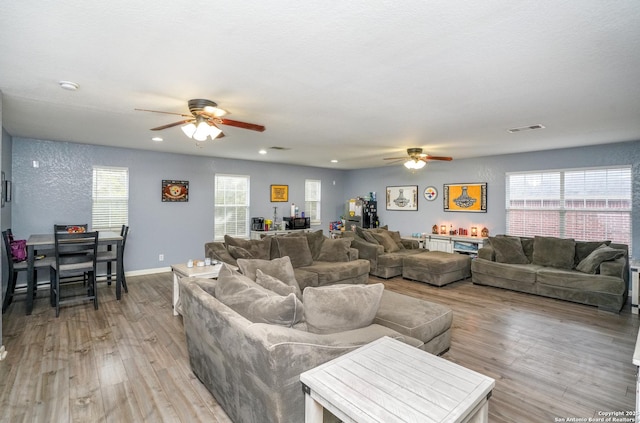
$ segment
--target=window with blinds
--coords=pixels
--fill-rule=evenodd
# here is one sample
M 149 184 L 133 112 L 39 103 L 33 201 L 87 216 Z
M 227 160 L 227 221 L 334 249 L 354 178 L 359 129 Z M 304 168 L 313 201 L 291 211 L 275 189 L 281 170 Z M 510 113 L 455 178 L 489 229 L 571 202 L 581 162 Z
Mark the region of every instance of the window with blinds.
M 104 167 L 94 166 L 93 171 L 92 208 L 92 229 L 97 230 L 111 230 L 119 232 L 122 225 L 128 225 L 128 199 L 129 191 L 128 168 Z
M 249 184 L 250 180 L 249 176 L 215 174 L 215 180 L 214 233 L 214 240 L 219 241 L 224 240 L 224 235 L 228 235 L 243 238 L 249 238 Z
M 313 180 L 307 179 L 305 182 L 305 215 L 310 217 L 310 223 L 318 225 L 321 224 L 321 180 Z
M 610 240 L 614 242 L 628 244 L 631 251 L 632 174 L 630 165 L 625 167 L 607 168 L 573 169 L 520 173 L 507 173 L 506 178 L 506 201 L 507 233 L 512 235 L 527 236 L 539 235 L 572 238 L 579 240 Z

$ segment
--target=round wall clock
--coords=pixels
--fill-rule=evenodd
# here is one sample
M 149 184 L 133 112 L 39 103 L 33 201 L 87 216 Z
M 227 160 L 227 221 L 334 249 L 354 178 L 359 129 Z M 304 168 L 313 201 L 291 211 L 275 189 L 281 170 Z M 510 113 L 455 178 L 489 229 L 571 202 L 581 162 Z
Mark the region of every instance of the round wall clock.
M 424 192 L 424 196 L 426 200 L 431 201 L 435 200 L 437 197 L 438 193 L 435 187 L 431 186 L 429 186 L 425 188 Z

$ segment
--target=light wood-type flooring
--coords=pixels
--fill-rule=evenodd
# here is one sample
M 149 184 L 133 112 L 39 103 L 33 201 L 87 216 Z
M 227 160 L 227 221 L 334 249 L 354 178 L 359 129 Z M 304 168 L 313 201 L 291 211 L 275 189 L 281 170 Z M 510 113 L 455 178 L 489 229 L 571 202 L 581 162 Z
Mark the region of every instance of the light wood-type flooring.
M 9 355 L 0 364 L 0 422 L 230 422 L 223 410 L 190 370 L 181 316 L 174 317 L 171 310 L 172 278 L 170 273 L 128 277 L 129 291 L 120 302 L 115 300 L 114 287 L 101 284 L 99 311 L 89 304 L 63 307 L 57 320 L 44 290 L 39 292 L 33 315 L 24 316 L 24 303 L 19 295 L 3 317 L 3 341 Z M 489 408 L 491 422 L 555 422 L 562 418 L 596 418 L 601 412 L 634 410 L 635 406 L 635 370 L 632 357 L 640 320 L 626 307 L 620 315 L 601 312 L 592 307 L 493 288 L 473 285 L 470 281 L 461 281 L 439 288 L 397 278 L 385 281 L 372 276 L 370 283 L 383 282 L 388 289 L 448 305 L 454 310 L 452 349 L 442 357 L 494 378 L 496 382 Z

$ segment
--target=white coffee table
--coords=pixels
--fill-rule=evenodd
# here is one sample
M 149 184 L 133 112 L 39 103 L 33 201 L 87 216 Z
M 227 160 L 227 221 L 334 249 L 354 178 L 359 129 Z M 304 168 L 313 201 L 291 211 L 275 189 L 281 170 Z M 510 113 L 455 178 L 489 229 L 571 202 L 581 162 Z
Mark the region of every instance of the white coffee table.
M 300 378 L 305 392 L 305 422 L 322 422 L 324 407 L 344 422 L 379 422 L 383 423 L 402 422 L 488 422 L 488 401 L 495 383 L 493 379 L 391 338 L 383 337 L 369 344 L 301 374 Z
M 173 274 L 173 315 L 177 315 L 180 314 L 180 307 L 179 300 L 180 294 L 178 281 L 185 277 L 217 278 L 220 270 L 222 268 L 222 264 L 218 262 L 218 263 L 207 266 L 197 266 L 189 267 L 185 264 L 176 264 L 171 266 Z

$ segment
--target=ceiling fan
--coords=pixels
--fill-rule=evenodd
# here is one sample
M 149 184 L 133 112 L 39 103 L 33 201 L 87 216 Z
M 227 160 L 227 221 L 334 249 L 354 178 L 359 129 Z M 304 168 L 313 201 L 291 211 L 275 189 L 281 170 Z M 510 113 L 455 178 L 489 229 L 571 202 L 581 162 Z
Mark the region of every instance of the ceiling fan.
M 229 112 L 218 107 L 217 103 L 206 99 L 192 99 L 188 101 L 188 107 L 191 114 L 186 114 L 143 109 L 134 109 L 140 111 L 168 114 L 182 116 L 186 118 L 182 120 L 150 129 L 154 131 L 166 129 L 183 124 L 182 131 L 189 137 L 203 142 L 209 135 L 212 139 L 225 137 L 224 133 L 219 129 L 217 125 L 226 125 L 261 132 L 267 129 L 261 125 L 243 122 L 224 118 Z
M 425 166 L 428 161 L 436 160 L 443 161 L 449 161 L 453 160 L 452 157 L 436 156 L 431 156 L 424 153 L 422 148 L 407 148 L 407 155 L 409 156 L 401 157 L 384 158 L 384 160 L 396 160 L 394 161 L 406 160 L 404 164 L 408 169 L 420 169 Z

